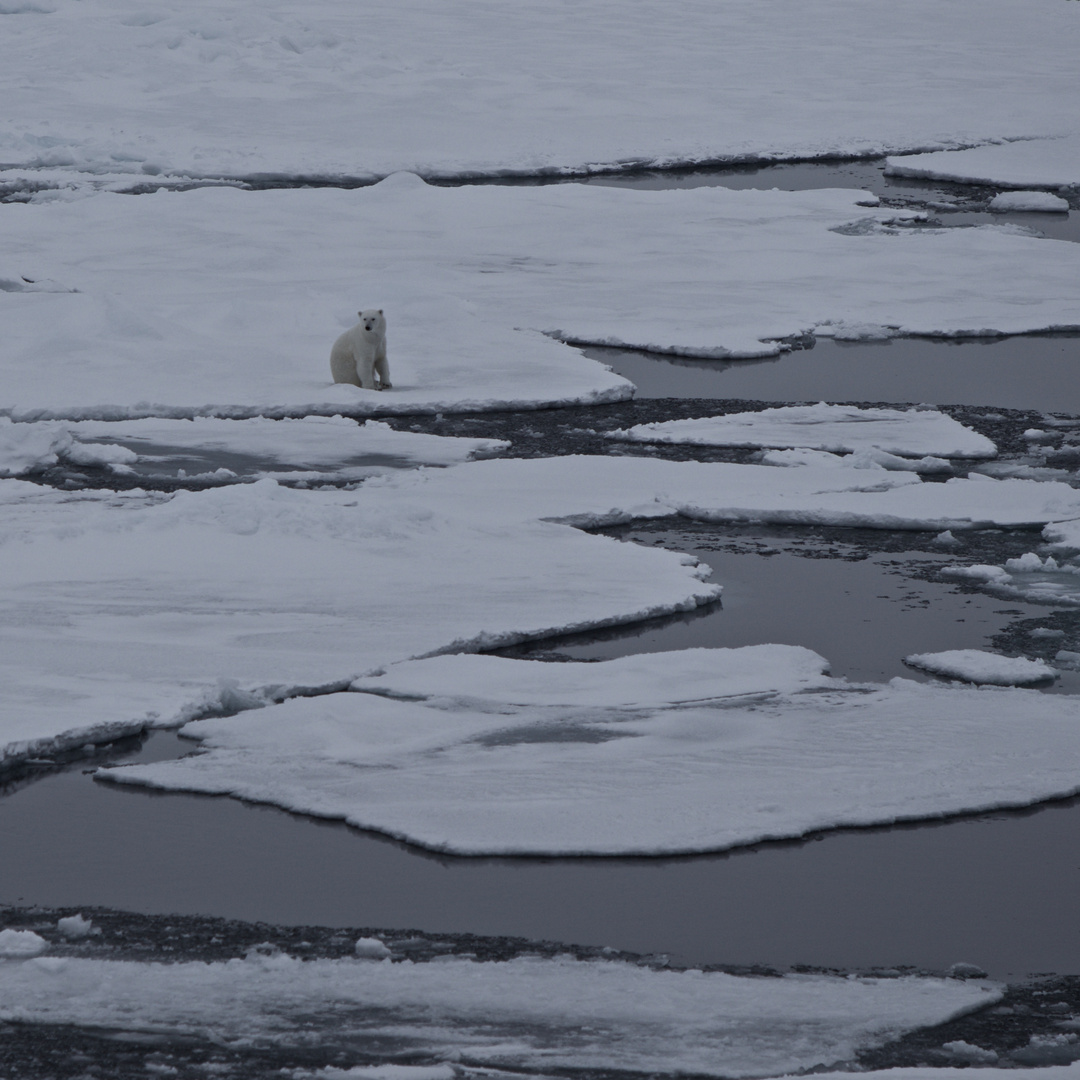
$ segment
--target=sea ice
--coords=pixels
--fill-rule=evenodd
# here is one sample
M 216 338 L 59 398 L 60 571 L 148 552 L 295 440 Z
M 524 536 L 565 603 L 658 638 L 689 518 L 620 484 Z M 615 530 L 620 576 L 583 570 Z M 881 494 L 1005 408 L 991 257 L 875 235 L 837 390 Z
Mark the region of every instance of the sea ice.
M 409 174 L 396 174 L 371 188 L 241 192 L 223 187 L 134 198 L 106 192 L 64 204 L 7 206 L 4 259 L 12 274 L 50 275 L 77 292 L 0 294 L 6 344 L 0 363 L 0 410 L 20 420 L 356 415 L 520 408 L 623 400 L 632 394 L 631 384 L 563 343 L 619 345 L 701 357 L 776 356 L 787 336 L 815 328 L 835 334 L 849 324 L 875 322 L 898 334 L 985 335 L 1080 325 L 1080 247 L 1008 234 L 995 227 L 843 236 L 834 229 L 859 217 L 884 220 L 913 213 L 880 207 L 864 192 L 839 190 L 791 192 L 708 188 L 656 192 L 571 184 L 553 187 L 434 187 Z M 394 390 L 379 392 L 330 382 L 328 348 L 361 306 L 385 308 Z
M 360 11 L 328 0 L 237 2 L 225 10 L 211 0 L 143 6 L 135 0 L 98 0 L 92 6 L 21 1 L 3 5 L 4 34 L 11 44 L 0 82 L 5 108 L 0 134 L 0 161 L 53 174 L 76 172 L 108 184 L 126 172 L 131 184 L 167 181 L 178 176 L 374 177 L 407 167 L 433 176 L 551 172 L 796 157 L 867 155 L 963 145 L 989 139 L 1077 130 L 1077 31 L 1070 4 L 1009 0 L 981 0 L 977 20 L 966 7 L 908 0 L 901 11 L 888 0 L 755 3 L 751 0 L 594 3 L 574 9 L 572 21 L 553 18 L 546 4 L 487 5 L 410 0 Z M 770 71 L 770 93 L 756 89 L 762 71 Z
M 457 655 L 397 664 L 353 684 L 355 692 L 291 701 L 254 713 L 190 723 L 183 734 L 202 740 L 202 753 L 186 758 L 100 771 L 101 780 L 168 790 L 225 794 L 351 823 L 430 849 L 464 855 L 655 855 L 712 851 L 836 827 L 878 825 L 1030 803 L 1080 791 L 1078 706 L 1075 699 L 1016 689 L 978 689 L 894 680 L 886 685 L 850 684 L 824 676 L 825 660 L 798 646 L 769 646 L 648 654 L 595 663 L 562 664 Z
M 293 491 L 269 480 L 214 490 L 162 494 L 58 491 L 16 479 L 0 480 L 0 695 L 0 757 L 34 755 L 213 712 L 280 699 L 298 688 L 331 688 L 388 663 L 438 652 L 473 651 L 696 608 L 721 592 L 694 558 L 570 529 L 679 515 L 701 521 L 747 521 L 934 530 L 1043 524 L 1080 516 L 1080 492 L 1064 484 L 990 479 L 925 483 L 911 473 L 841 467 L 785 469 L 759 465 L 662 461 L 635 457 L 570 457 L 487 461 L 373 477 L 355 491 Z
M 1007 657 L 977 649 L 961 649 L 922 654 L 913 654 L 905 657 L 904 662 L 910 666 L 938 675 L 962 680 L 973 683 L 1003 686 L 1024 686 L 1045 683 L 1054 679 L 1057 675 L 1056 670 L 1042 660 L 1031 660 L 1020 657 Z
M 608 433 L 608 438 L 651 443 L 688 443 L 697 445 L 809 449 L 837 453 L 854 453 L 877 449 L 892 455 L 915 458 L 933 455 L 944 458 L 989 458 L 997 455 L 995 443 L 941 412 L 924 409 L 903 410 L 820 404 L 809 406 L 790 406 L 757 411 L 644 424 Z
M 69 1024 L 134 1033 L 208 1038 L 218 1045 L 271 1047 L 355 1045 L 388 1036 L 414 1059 L 454 1060 L 543 1074 L 545 1067 L 762 1078 L 850 1061 L 858 1051 L 876 1047 L 916 1027 L 938 1024 L 1001 999 L 1001 989 L 992 984 L 914 977 L 887 979 L 794 975 L 777 978 L 750 978 L 698 971 L 659 971 L 622 962 L 527 958 L 483 963 L 451 957 L 440 963 L 375 962 L 352 959 L 305 961 L 283 954 L 219 962 L 150 963 L 52 957 L 0 962 L 0 1021 Z M 395 1080 L 416 1080 L 403 1072 Z
M 1055 189 L 1080 185 L 1080 134 L 1076 134 L 1076 125 L 1071 125 L 1072 135 L 1053 139 L 1027 139 L 957 150 L 949 150 L 888 158 L 885 174 L 903 177 L 946 180 L 1019 189 L 1034 187 Z
M 1043 558 L 1031 551 L 1020 557 L 1007 560 L 1003 566 L 980 564 L 965 566 L 949 566 L 940 570 L 943 576 L 968 579 L 985 582 L 988 588 L 995 592 L 1036 602 L 1080 607 L 1080 566 L 1074 562 L 1060 561 L 1051 556 Z M 1046 535 L 1055 535 L 1053 530 L 1062 528 L 1062 522 L 1046 528 Z

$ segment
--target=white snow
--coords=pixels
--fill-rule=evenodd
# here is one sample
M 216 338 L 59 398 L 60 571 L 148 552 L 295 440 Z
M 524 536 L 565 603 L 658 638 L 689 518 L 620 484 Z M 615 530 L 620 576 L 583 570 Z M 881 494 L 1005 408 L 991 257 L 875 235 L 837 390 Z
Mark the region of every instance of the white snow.
M 855 453 L 877 449 L 892 455 L 915 458 L 933 455 L 943 458 L 988 458 L 997 455 L 995 443 L 941 412 L 925 409 L 901 410 L 822 404 L 771 408 L 758 411 L 643 424 L 610 432 L 608 438 L 651 443 L 688 443 L 696 445 L 811 449 L 833 453 Z
M 959 649 L 905 656 L 904 662 L 910 666 L 938 675 L 967 681 L 972 683 L 1005 686 L 1024 686 L 1045 683 L 1054 679 L 1057 675 L 1055 669 L 1042 660 L 1030 660 L 1020 657 L 1006 657 L 978 649 Z
M 958 150 L 939 151 L 900 157 L 889 157 L 885 174 L 905 177 L 948 180 L 1018 189 L 1039 188 L 1062 188 L 1080 185 L 1080 136 L 1075 125 L 1071 125 L 1072 135 L 1051 139 L 1027 139 Z
M 1010 191 L 1000 193 L 990 200 L 989 209 L 993 212 L 1003 213 L 1010 212 L 1036 212 L 1069 213 L 1069 201 L 1048 192 L 1034 191 Z
M 215 462 L 227 459 L 234 469 L 243 467 L 257 477 L 320 479 L 327 476 L 337 479 L 362 478 L 393 466 L 454 464 L 507 448 L 509 443 L 495 439 L 445 437 L 392 429 L 388 424 L 374 420 L 361 423 L 339 416 L 273 420 L 262 418 L 239 420 L 197 417 L 191 420 L 146 419 L 123 421 L 46 421 L 17 423 L 0 416 L 0 476 L 26 475 L 58 462 L 86 465 L 118 464 L 127 472 L 176 468 L 177 461 L 202 463 L 207 473 Z
M 6 346 L 0 361 L 0 410 L 20 420 L 355 415 L 473 410 L 623 400 L 632 385 L 562 342 L 622 345 L 704 357 L 776 355 L 778 338 L 810 329 L 833 334 L 869 321 L 897 334 L 980 335 L 1080 326 L 1080 249 L 1074 244 L 1013 235 L 998 228 L 845 232 L 849 223 L 911 216 L 911 212 L 875 207 L 873 197 L 857 191 L 637 190 L 590 186 L 438 188 L 403 173 L 366 189 L 245 192 L 220 188 L 137 197 L 103 193 L 64 204 L 6 206 L 2 274 L 61 279 L 76 292 L 0 292 Z M 362 306 L 385 308 L 393 391 L 379 392 L 329 382 L 329 346 Z
M 100 780 L 171 790 L 225 794 L 351 823 L 430 849 L 464 855 L 653 855 L 713 851 L 835 827 L 878 825 L 1030 803 L 1080 791 L 1080 728 L 1076 700 L 1032 691 L 933 685 L 898 679 L 886 685 L 849 684 L 822 676 L 826 662 L 803 648 L 771 646 L 648 654 L 595 663 L 561 664 L 456 655 L 393 665 L 382 675 L 354 682 L 355 692 L 287 702 L 255 713 L 193 722 L 183 732 L 202 741 L 202 753 L 187 758 L 100 771 Z
M 0 963 L 0 1020 L 89 1025 L 132 1033 L 196 1034 L 224 1046 L 280 1046 L 358 1042 L 379 1033 L 414 1058 L 452 1061 L 463 1056 L 472 1066 L 499 1066 L 543 1074 L 545 1067 L 745 1077 L 768 1076 L 849 1061 L 861 1049 L 875 1047 L 915 1027 L 939 1023 L 1000 999 L 1001 990 L 992 984 L 925 978 L 882 979 L 797 975 L 780 978 L 741 978 L 719 973 L 659 971 L 619 962 L 526 958 L 484 964 L 451 957 L 439 963 L 374 962 L 350 959 L 307 961 L 281 955 L 210 963 L 146 963 L 50 957 Z
M 374 477 L 356 491 L 290 491 L 271 480 L 175 496 L 60 492 L 15 479 L 0 480 L 0 716 L 0 755 L 19 756 L 111 738 L 150 725 L 175 723 L 224 702 L 259 704 L 300 687 L 332 687 L 388 663 L 437 652 L 468 651 L 691 609 L 718 597 L 720 586 L 702 583 L 709 572 L 690 557 L 587 534 L 572 528 L 678 515 L 704 521 L 743 521 L 934 530 L 1043 524 L 1080 516 L 1080 492 L 1064 484 L 1021 480 L 924 482 L 911 473 L 851 468 L 798 468 L 569 456 L 550 459 L 494 460 Z
M 0 85 L 6 113 L 0 129 L 0 160 L 10 165 L 101 176 L 104 184 L 125 173 L 136 183 L 177 175 L 380 175 L 406 168 L 435 175 L 572 169 L 735 159 L 882 153 L 968 145 L 989 139 L 1076 131 L 1078 29 L 1069 4 L 1044 0 L 983 0 L 975 19 L 967 8 L 928 0 L 848 2 L 844 0 L 696 3 L 690 0 L 594 0 L 554 14 L 547 3 L 495 5 L 468 0 L 412 0 L 359 10 L 327 0 L 270 0 L 221 6 L 210 0 L 146 7 L 135 0 L 86 0 L 78 4 L 21 0 L 0 9 L 9 46 Z M 761 93 L 760 77 L 769 71 L 769 92 Z

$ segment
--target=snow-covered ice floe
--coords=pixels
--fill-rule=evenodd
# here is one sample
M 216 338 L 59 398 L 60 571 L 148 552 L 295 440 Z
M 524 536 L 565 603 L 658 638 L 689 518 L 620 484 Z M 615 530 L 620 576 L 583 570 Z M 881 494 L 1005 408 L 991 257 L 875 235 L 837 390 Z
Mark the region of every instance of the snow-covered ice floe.
M 461 855 L 669 855 L 714 851 L 836 827 L 880 825 L 1032 803 L 1080 791 L 1080 708 L 1074 699 L 1015 689 L 977 689 L 896 679 L 887 685 L 851 684 L 825 676 L 826 660 L 797 646 L 768 646 L 658 653 L 587 664 L 558 664 L 459 654 L 407 662 L 353 684 L 353 692 L 291 701 L 255 713 L 193 722 L 182 732 L 200 740 L 203 752 L 182 759 L 100 771 L 100 779 L 166 790 L 225 794 L 350 823 L 430 849 Z
M 121 174 L 148 184 L 179 176 L 376 177 L 403 168 L 439 175 L 529 173 L 768 158 L 860 155 L 964 145 L 987 139 L 1076 130 L 1076 26 L 1070 4 L 982 0 L 976 20 L 965 6 L 906 0 L 902 18 L 890 0 L 755 3 L 748 0 L 703 5 L 689 0 L 602 0 L 575 8 L 572 27 L 541 3 L 490 6 L 458 0 L 414 0 L 360 9 L 327 0 L 246 0 L 223 8 L 212 0 L 157 4 L 150 11 L 136 0 L 99 0 L 71 5 L 53 0 L 13 0 L 0 9 L 10 49 L 0 76 L 5 115 L 0 130 L 0 163 L 114 183 Z M 764 96 L 751 90 L 766 69 L 774 92 Z
M 796 975 L 774 978 L 738 977 L 716 972 L 652 970 L 623 962 L 528 958 L 483 963 L 454 958 L 436 964 L 352 959 L 303 961 L 288 955 L 263 956 L 253 953 L 241 961 L 164 963 L 45 957 L 0 963 L 0 1020 L 24 1023 L 42 1022 L 205 1039 L 224 1046 L 310 1046 L 370 1047 L 372 1038 L 387 1056 L 538 1071 L 556 1067 L 762 1078 L 845 1062 L 916 1027 L 938 1024 L 1001 999 L 1001 988 L 984 982 L 912 977 L 886 979 Z
M 915 212 L 882 208 L 865 192 L 843 190 L 791 192 L 708 188 L 651 192 L 596 186 L 432 187 L 412 174 L 396 174 L 371 188 L 244 192 L 222 187 L 140 197 L 103 193 L 63 204 L 7 206 L 1 276 L 51 277 L 75 292 L 0 292 L 6 346 L 0 361 L 0 410 L 20 420 L 352 415 L 524 408 L 621 400 L 632 395 L 631 384 L 564 343 L 617 345 L 699 357 L 758 357 L 783 351 L 779 339 L 811 329 L 840 336 L 871 324 L 885 333 L 955 336 L 1015 333 L 1080 326 L 1080 247 L 996 229 L 895 230 L 882 224 Z M 382 392 L 330 383 L 329 346 L 363 306 L 386 309 L 392 390 Z
M 1080 134 L 1072 134 L 1067 137 L 1048 139 L 1028 139 L 959 150 L 950 150 L 888 158 L 885 173 L 894 176 L 978 184 L 1017 189 L 1032 188 L 1055 189 L 1080 186 Z
M 102 467 L 127 474 L 176 469 L 179 461 L 200 475 L 235 481 L 238 473 L 295 479 L 359 478 L 392 466 L 450 465 L 505 449 L 510 444 L 501 440 L 447 437 L 396 430 L 374 419 L 361 424 L 341 416 L 304 418 L 227 420 L 203 417 L 186 420 L 148 419 L 124 421 L 44 421 L 13 424 L 8 417 L 0 417 L 0 476 L 28 475 L 58 463 Z
M 171 496 L 59 491 L 16 479 L 0 480 L 0 756 L 26 756 L 51 745 L 75 745 L 152 725 L 175 723 L 203 711 L 263 702 L 304 687 L 332 687 L 384 664 L 441 651 L 471 651 L 691 609 L 717 598 L 720 588 L 703 580 L 711 572 L 690 556 L 623 543 L 570 528 L 678 516 L 700 520 L 945 530 L 998 526 L 1035 526 L 1080 517 L 1080 492 L 1064 484 L 1016 480 L 925 483 L 912 473 L 837 467 L 784 469 L 767 466 L 570 456 L 549 459 L 493 460 L 373 477 L 353 492 L 294 491 L 270 481 Z
M 876 449 L 901 457 L 990 458 L 998 453 L 994 442 L 935 409 L 899 410 L 822 404 L 773 408 L 757 411 L 644 424 L 609 432 L 609 439 L 655 443 L 688 443 L 696 445 L 783 448 L 804 448 L 835 453 L 854 453 Z
M 1057 676 L 1056 670 L 1044 661 L 1027 659 L 1022 657 L 1007 657 L 981 650 L 971 649 L 962 649 L 910 655 L 904 658 L 905 664 L 934 674 L 978 684 L 1005 686 L 1025 686 L 1049 682 Z

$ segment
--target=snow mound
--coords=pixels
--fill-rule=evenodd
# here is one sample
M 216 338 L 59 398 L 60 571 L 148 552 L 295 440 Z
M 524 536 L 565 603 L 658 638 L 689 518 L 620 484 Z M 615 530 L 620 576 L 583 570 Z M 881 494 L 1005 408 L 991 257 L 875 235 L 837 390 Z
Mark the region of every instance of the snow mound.
M 1006 657 L 980 650 L 967 649 L 963 650 L 948 650 L 935 653 L 913 654 L 904 658 L 905 664 L 934 674 L 978 684 L 1005 686 L 1019 686 L 1034 685 L 1051 681 L 1057 676 L 1057 671 L 1044 661 Z
M 996 456 L 996 444 L 942 413 L 931 410 L 902 410 L 863 408 L 822 404 L 773 408 L 753 412 L 644 424 L 608 433 L 610 439 L 657 443 L 689 443 L 699 445 L 809 449 L 834 453 L 883 451 L 888 455 L 919 458 L 929 455 L 941 458 L 988 458 Z
M 18 420 L 355 416 L 517 409 L 626 400 L 632 384 L 567 345 L 607 344 L 696 357 L 763 357 L 783 352 L 781 339 L 808 329 L 860 322 L 888 325 L 899 335 L 981 335 L 1080 326 L 1080 300 L 1072 286 L 1080 270 L 1078 245 L 1051 244 L 989 228 L 942 230 L 931 234 L 845 236 L 830 230 L 856 213 L 895 216 L 899 211 L 859 207 L 866 193 L 833 189 L 792 192 L 708 188 L 654 192 L 586 185 L 436 187 L 413 178 L 353 190 L 313 189 L 248 192 L 219 187 L 136 198 L 104 193 L 49 207 L 15 206 L 6 214 L 5 245 L 78 286 L 78 293 L 0 293 L 6 345 L 0 360 L 0 411 Z M 365 303 L 364 290 L 386 310 L 393 391 L 379 392 L 329 381 L 329 346 Z
M 402 664 L 353 685 L 368 691 L 297 700 L 233 718 L 193 721 L 183 732 L 202 741 L 204 752 L 184 759 L 109 769 L 97 777 L 113 783 L 229 795 L 345 822 L 437 851 L 466 855 L 647 855 L 703 853 L 835 827 L 884 824 L 1029 803 L 1080 791 L 1076 700 L 1029 690 L 963 688 L 898 679 L 885 686 L 849 684 L 822 676 L 823 660 L 805 649 L 774 645 L 636 656 L 596 663 L 549 663 L 456 655 Z
M 1047 192 L 1035 191 L 1011 191 L 997 194 L 990 202 L 989 209 L 993 212 L 1042 212 L 1065 213 L 1069 212 L 1069 203 L 1065 199 Z
M 1001 999 L 995 985 L 927 978 L 880 979 L 798 975 L 775 978 L 749 978 L 697 971 L 657 971 L 622 962 L 522 959 L 480 963 L 451 957 L 440 963 L 372 963 L 354 959 L 304 961 L 287 955 L 256 957 L 209 963 L 126 962 L 52 957 L 0 964 L 0 1020 L 74 1025 L 180 1037 L 193 1034 L 222 1046 L 361 1046 L 388 1034 L 414 1058 L 438 1061 L 466 1057 L 470 1064 L 543 1074 L 550 1069 L 578 1068 L 596 1072 L 685 1073 L 748 1078 L 803 1071 L 825 1063 L 844 1062 L 915 1027 L 937 1024 Z M 374 1080 L 433 1080 L 432 1071 L 381 1068 L 337 1073 Z
M 888 157 L 886 165 L 886 175 L 989 185 L 1019 189 L 1040 188 L 1061 188 L 1080 185 L 1080 134 L 1071 134 L 1065 137 L 1050 139 L 1026 139 L 959 150 L 948 150 L 912 155 Z

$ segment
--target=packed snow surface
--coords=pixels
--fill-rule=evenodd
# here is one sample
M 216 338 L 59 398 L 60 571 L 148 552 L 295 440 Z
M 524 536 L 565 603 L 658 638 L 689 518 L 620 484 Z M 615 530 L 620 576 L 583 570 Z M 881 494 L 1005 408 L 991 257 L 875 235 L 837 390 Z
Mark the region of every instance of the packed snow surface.
M 294 476 L 302 471 L 307 478 L 365 476 L 380 465 L 449 465 L 504 449 L 510 444 L 501 440 L 446 437 L 391 429 L 388 424 L 374 420 L 361 424 L 349 418 L 316 416 L 303 419 L 264 419 L 228 420 L 204 417 L 187 420 L 150 419 L 121 421 L 47 421 L 16 423 L 0 416 L 0 476 L 28 475 L 58 463 L 105 466 L 128 473 L 154 468 L 165 469 L 177 461 L 204 463 L 207 471 L 228 460 L 228 477 L 236 479 L 233 470 L 246 467 L 256 475 Z
M 883 979 L 796 975 L 777 978 L 747 978 L 697 971 L 659 971 L 620 962 L 528 958 L 482 963 L 457 958 L 424 964 L 356 959 L 302 961 L 287 955 L 257 956 L 225 962 L 168 964 L 50 957 L 0 962 L 0 1020 L 84 1025 L 132 1033 L 194 1035 L 223 1045 L 300 1046 L 316 1038 L 324 1045 L 364 1046 L 377 1036 L 380 1046 L 414 1059 L 447 1059 L 542 1073 L 546 1066 L 744 1077 L 769 1076 L 848 1061 L 861 1049 L 876 1047 L 915 1027 L 937 1024 L 1000 999 L 1000 989 L 990 983 L 928 978 Z
M 207 719 L 186 725 L 184 734 L 202 740 L 202 753 L 180 759 L 101 771 L 98 778 L 168 790 L 228 794 L 371 829 L 430 849 L 464 855 L 655 855 L 713 851 L 835 827 L 874 825 L 1031 803 L 1080 791 L 1080 710 L 1075 699 L 1022 690 L 958 688 L 897 679 L 886 685 L 851 684 L 825 676 L 826 661 L 802 647 L 765 645 L 742 648 L 656 653 L 597 663 L 561 664 L 459 655 L 402 663 L 353 684 L 354 692 L 290 702 L 226 719 Z
M 967 681 L 972 683 L 1005 686 L 1024 686 L 1048 682 L 1057 676 L 1056 670 L 1043 660 L 1031 660 L 1020 657 L 1007 657 L 981 650 L 971 649 L 961 649 L 905 656 L 905 664 L 934 674 Z
M 804 448 L 835 453 L 857 452 L 875 449 L 903 457 L 986 458 L 996 456 L 995 443 L 937 410 L 909 410 L 881 409 L 822 404 L 771 408 L 759 411 L 644 424 L 610 433 L 609 438 L 652 443 L 689 443 L 698 445 L 785 448 Z
M 0 410 L 22 420 L 354 415 L 520 408 L 620 400 L 632 394 L 631 384 L 562 342 L 627 346 L 704 357 L 776 355 L 784 347 L 775 340 L 811 329 L 835 335 L 865 334 L 868 324 L 886 334 L 984 335 L 1080 326 L 1080 247 L 998 229 L 898 230 L 883 223 L 914 213 L 877 207 L 873 196 L 847 189 L 792 192 L 707 188 L 653 192 L 593 186 L 443 188 L 397 173 L 371 188 L 242 192 L 222 187 L 133 197 L 103 193 L 60 204 L 7 206 L 0 276 L 56 279 L 73 292 L 0 292 L 6 344 L 0 362 Z M 392 390 L 381 392 L 330 382 L 330 345 L 362 308 L 375 305 L 386 310 Z
M 868 154 L 967 145 L 986 139 L 1077 131 L 1075 63 L 1080 37 L 1070 5 L 1048 0 L 982 0 L 976 19 L 965 6 L 910 0 L 900 8 L 888 0 L 799 2 L 611 0 L 503 5 L 479 0 L 412 0 L 361 9 L 327 0 L 246 0 L 223 8 L 212 0 L 144 5 L 134 0 L 17 0 L 0 8 L 8 43 L 0 85 L 5 108 L 0 134 L 0 161 L 16 166 L 153 182 L 163 176 L 379 176 L 404 168 L 434 175 L 575 170 L 760 157 Z M 761 93 L 761 72 L 770 71 L 769 93 Z
M 1069 212 L 1069 204 L 1067 200 L 1048 192 L 1034 191 L 1010 191 L 998 194 L 989 202 L 989 209 L 993 212 L 1042 212 L 1065 213 Z
M 243 703 L 261 703 L 301 687 L 331 687 L 394 661 L 445 651 L 469 651 L 692 609 L 720 595 L 694 558 L 581 532 L 576 528 L 679 515 L 698 520 L 946 530 L 1050 523 L 1080 517 L 1080 491 L 1059 482 L 954 480 L 927 484 L 911 473 L 840 467 L 785 468 L 617 457 L 477 461 L 443 469 L 396 472 L 368 480 L 356 491 L 295 491 L 271 481 L 173 495 L 59 491 L 16 479 L 0 480 L 0 756 L 27 755 L 51 745 L 77 745 Z
M 1022 140 L 958 150 L 942 151 L 888 158 L 885 174 L 920 179 L 935 179 L 1019 189 L 1031 187 L 1056 189 L 1080 185 L 1080 137 L 1075 124 L 1070 126 L 1073 134 L 1055 139 Z

